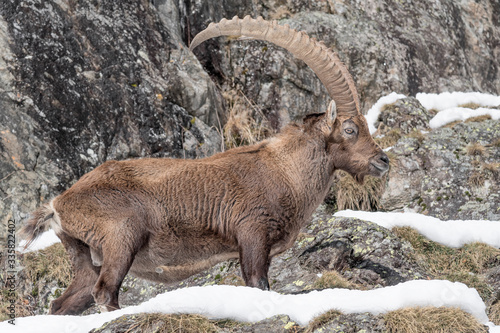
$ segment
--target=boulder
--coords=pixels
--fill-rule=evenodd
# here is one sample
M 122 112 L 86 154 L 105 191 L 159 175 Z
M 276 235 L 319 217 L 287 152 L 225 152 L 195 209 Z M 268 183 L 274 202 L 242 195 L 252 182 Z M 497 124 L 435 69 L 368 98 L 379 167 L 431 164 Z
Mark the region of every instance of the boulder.
M 330 318 L 325 318 L 323 322 L 310 330 L 313 333 L 327 332 L 338 333 L 352 333 L 367 332 L 380 333 L 388 331 L 384 324 L 383 315 L 374 315 L 370 313 L 358 313 L 356 314 L 340 314 L 334 315 Z
M 498 208 L 500 188 L 498 180 L 500 148 L 494 143 L 500 136 L 500 122 L 489 119 L 478 121 L 464 122 L 436 129 L 425 135 L 403 137 L 389 150 L 393 157 L 394 164 L 389 173 L 386 189 L 380 201 L 384 210 L 399 210 L 407 208 L 445 220 L 456 219 L 500 220 L 500 212 Z
M 385 105 L 379 116 L 379 121 L 375 123 L 375 127 L 379 128 L 383 134 L 391 130 L 398 130 L 401 134 L 405 134 L 407 135 L 416 131 L 430 131 L 429 122 L 432 118 L 428 110 L 422 106 L 420 102 L 415 97 L 408 97 L 397 100 L 395 103 L 389 105 Z M 380 129 L 381 124 L 384 128 Z

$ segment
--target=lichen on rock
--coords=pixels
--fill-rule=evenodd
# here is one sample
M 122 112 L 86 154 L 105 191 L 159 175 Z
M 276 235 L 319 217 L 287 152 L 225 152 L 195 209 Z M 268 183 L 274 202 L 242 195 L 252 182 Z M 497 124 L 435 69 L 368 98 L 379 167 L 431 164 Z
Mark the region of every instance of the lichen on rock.
M 475 219 L 500 220 L 500 212 L 498 206 L 500 189 L 499 184 L 495 177 L 495 167 L 494 162 L 498 160 L 500 149 L 491 144 L 500 134 L 500 122 L 489 119 L 478 122 L 459 123 L 452 127 L 446 127 L 435 129 L 421 139 L 404 137 L 391 149 L 391 153 L 397 156 L 396 164 L 392 167 L 388 176 L 389 181 L 381 201 L 382 207 L 387 210 L 401 209 L 405 207 L 446 220 L 461 219 Z M 485 152 L 479 155 L 470 155 L 467 151 L 467 147 L 472 143 L 478 143 Z M 479 181 L 470 180 L 473 175 L 479 177 Z M 493 167 L 493 172 L 489 171 L 488 166 Z

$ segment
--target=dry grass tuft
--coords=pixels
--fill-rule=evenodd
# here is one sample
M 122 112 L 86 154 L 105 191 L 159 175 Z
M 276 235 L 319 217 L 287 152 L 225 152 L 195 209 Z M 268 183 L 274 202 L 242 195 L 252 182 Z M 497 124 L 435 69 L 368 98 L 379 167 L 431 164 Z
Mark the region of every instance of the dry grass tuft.
M 478 187 L 479 187 L 483 186 L 485 182 L 485 178 L 483 174 L 477 171 L 474 171 L 469 177 L 468 182 L 471 186 Z
M 441 111 L 434 108 L 430 109 L 428 109 L 428 112 L 431 117 L 435 116 L 436 114 L 440 112 Z
M 380 209 L 380 199 L 385 189 L 386 177 L 378 178 L 369 176 L 365 177 L 364 184 L 360 184 L 344 171 L 338 171 L 338 180 L 333 185 L 325 201 L 331 207 L 336 210 L 343 210 L 347 209 L 373 211 Z
M 448 123 L 444 125 L 443 126 L 443 127 L 448 128 L 452 128 L 458 124 L 462 123 L 464 121 L 458 120 L 454 121 Z
M 395 167 L 397 165 L 397 161 L 399 157 L 398 155 L 397 155 L 391 151 L 387 151 L 386 154 L 390 160 L 390 167 Z
M 486 152 L 486 148 L 484 146 L 477 142 L 473 142 L 475 143 L 471 143 L 466 147 L 466 151 L 468 155 L 473 156 L 484 156 Z
M 487 114 L 485 115 L 483 115 L 469 118 L 465 120 L 466 123 L 475 122 L 479 122 L 492 119 L 491 115 Z
M 39 251 L 29 253 L 22 255 L 21 263 L 24 267 L 24 273 L 27 279 L 33 283 L 33 289 L 31 296 L 38 296 L 38 290 L 42 289 L 42 285 L 48 281 L 56 281 L 61 288 L 65 288 L 69 285 L 72 276 L 71 271 L 71 266 L 65 250 L 62 244 L 58 243 Z M 23 317 L 32 315 L 33 306 L 28 299 L 25 299 L 24 296 L 17 293 L 14 298 L 7 294 L 7 289 L 2 289 L 0 296 L 0 321 L 8 319 L 8 307 L 11 299 L 15 299 L 16 317 Z
M 490 145 L 491 146 L 496 147 L 500 147 L 500 138 L 498 138 L 494 140 L 493 141 Z
M 35 285 L 44 276 L 47 281 L 58 281 L 58 284 L 62 287 L 67 287 L 71 281 L 72 274 L 70 261 L 62 244 L 58 243 L 39 251 L 28 253 L 24 255 L 24 264 L 27 276 Z
M 324 325 L 330 321 L 336 318 L 341 315 L 342 315 L 342 313 L 336 310 L 331 310 L 327 312 L 318 316 L 311 320 L 311 321 L 305 332 L 306 333 L 310 333 Z
M 467 103 L 459 105 L 458 107 L 471 109 L 475 109 L 474 110 L 479 108 L 482 107 L 482 106 L 476 103 L 470 102 L 471 103 Z
M 349 281 L 338 273 L 337 271 L 328 271 L 323 273 L 321 277 L 313 283 L 309 289 L 313 289 L 318 290 L 331 288 L 352 289 L 361 289 L 363 287 Z
M 445 279 L 454 282 L 462 282 L 470 287 L 475 288 L 484 300 L 489 299 L 493 294 L 493 290 L 487 283 L 483 275 L 487 269 L 496 265 L 500 264 L 500 250 L 483 243 L 473 243 L 465 245 L 461 248 L 457 249 L 448 247 L 432 241 L 419 234 L 417 231 L 409 227 L 396 227 L 391 230 L 398 236 L 410 242 L 416 252 L 417 259 L 428 272 L 437 278 Z
M 218 332 L 217 326 L 204 316 L 192 314 L 173 314 L 151 313 L 146 314 L 141 314 L 138 320 L 125 332 L 156 332 L 161 333 L 165 332 L 172 333 L 207 333 Z
M 393 103 L 387 104 L 386 104 L 381 107 L 381 112 L 379 113 L 382 113 L 388 111 L 393 111 L 394 107 L 395 109 L 396 102 Z
M 374 138 L 374 141 L 383 149 L 390 147 L 395 145 L 402 136 L 400 129 L 396 128 L 389 131 L 383 136 Z
M 278 20 L 291 17 L 292 15 L 291 11 L 285 6 L 278 6 L 278 7 L 275 11 L 270 14 L 270 19 L 273 20 Z
M 229 104 L 229 114 L 228 119 L 223 129 L 226 147 L 231 148 L 246 145 L 250 145 L 258 142 L 268 137 L 273 132 L 262 111 L 251 102 L 242 92 L 231 90 L 223 93 L 223 96 Z
M 495 324 L 496 325 L 500 325 L 500 300 L 490 306 L 488 316 L 489 320 Z
M 243 279 L 239 276 L 235 274 L 230 274 L 226 276 L 225 276 L 220 280 L 218 284 L 221 285 L 227 285 L 240 286 L 244 286 L 246 285 Z
M 496 180 L 499 178 L 500 174 L 500 163 L 486 163 L 482 165 L 485 175 L 486 175 L 495 180 Z
M 387 313 L 384 317 L 385 323 L 389 333 L 418 333 L 427 332 L 454 333 L 458 332 L 465 333 L 476 333 L 488 332 L 487 327 L 478 322 L 472 315 L 460 309 L 456 308 L 438 307 L 439 308 L 429 307 L 414 307 L 401 309 Z
M 425 135 L 419 130 L 414 130 L 408 134 L 408 137 L 417 139 L 421 144 L 425 139 Z
M 14 298 L 8 294 L 8 289 L 2 289 L 0 296 L 0 322 L 11 319 L 9 316 L 10 312 L 11 300 L 15 300 L 14 306 L 15 308 L 15 317 L 17 318 L 29 316 L 33 315 L 33 312 L 30 310 L 29 301 L 22 298 L 17 292 Z

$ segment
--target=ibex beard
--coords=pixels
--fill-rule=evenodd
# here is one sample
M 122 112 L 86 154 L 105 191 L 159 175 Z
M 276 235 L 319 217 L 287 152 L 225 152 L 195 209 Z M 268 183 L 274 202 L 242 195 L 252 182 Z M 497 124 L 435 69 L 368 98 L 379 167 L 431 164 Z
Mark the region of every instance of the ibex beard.
M 269 41 L 284 47 L 305 61 L 324 83 L 333 100 L 325 112 L 306 116 L 301 123 L 291 123 L 275 137 L 250 146 L 236 148 L 207 158 L 195 160 L 165 159 L 142 159 L 106 162 L 84 176 L 70 188 L 34 212 L 21 231 L 29 243 L 49 227 L 53 228 L 65 247 L 72 262 L 73 280 L 64 293 L 51 304 L 50 314 L 78 314 L 95 303 L 110 311 L 119 308 L 118 296 L 121 283 L 128 272 L 145 279 L 166 283 L 177 282 L 227 259 L 239 258 L 243 280 L 248 286 L 269 289 L 268 272 L 272 257 L 291 247 L 302 227 L 309 222 L 313 212 L 324 198 L 332 183 L 335 169 L 345 170 L 361 183 L 366 175 L 382 177 L 389 169 L 389 159 L 371 138 L 365 118 L 359 111 L 358 95 L 351 77 L 334 52 L 303 33 L 272 22 L 246 17 L 242 20 L 236 17 L 210 26 L 193 39 L 192 47 L 209 38 L 224 35 L 248 36 Z

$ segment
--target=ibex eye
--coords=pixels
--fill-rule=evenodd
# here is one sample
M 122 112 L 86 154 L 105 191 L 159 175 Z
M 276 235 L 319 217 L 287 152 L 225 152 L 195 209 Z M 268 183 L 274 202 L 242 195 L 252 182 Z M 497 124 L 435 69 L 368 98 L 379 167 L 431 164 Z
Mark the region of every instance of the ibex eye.
M 353 134 L 354 132 L 354 130 L 350 128 L 348 128 L 344 130 L 345 132 L 345 133 L 349 134 Z

